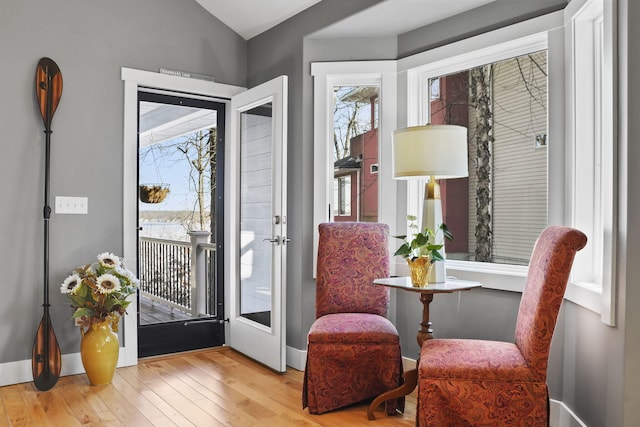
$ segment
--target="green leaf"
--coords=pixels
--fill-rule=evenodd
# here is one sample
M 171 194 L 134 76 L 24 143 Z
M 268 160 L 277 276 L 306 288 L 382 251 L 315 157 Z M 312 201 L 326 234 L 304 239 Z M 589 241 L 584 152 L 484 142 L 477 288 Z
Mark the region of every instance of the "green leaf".
M 72 317 L 75 318 L 79 318 L 84 316 L 88 317 L 92 317 L 95 313 L 94 310 L 87 308 L 78 308 L 74 313 Z
M 444 259 L 440 252 L 439 252 L 436 250 L 432 251 L 431 250 L 431 254 L 432 262 L 437 261 L 444 261 Z
M 112 297 L 108 298 L 107 298 L 104 303 L 104 307 L 105 311 L 112 311 L 114 307 L 114 306 L 118 304 L 118 300 Z
M 84 284 L 82 284 L 76 292 L 76 296 L 84 298 L 89 294 L 90 294 L 90 288 Z
M 85 302 L 86 298 L 82 296 L 78 295 L 68 294 L 69 299 L 71 302 L 73 306 L 83 306 Z
M 443 232 L 444 237 L 448 240 L 451 241 L 453 241 L 453 235 L 448 228 L 446 224 L 442 223 L 444 224 L 441 224 L 440 228 Z
M 411 253 L 411 248 L 409 244 L 405 242 L 405 243 L 398 248 L 394 254 L 394 256 L 401 256 L 405 257 Z
M 429 241 L 429 236 L 428 234 L 418 233 L 414 239 L 412 243 L 412 246 L 417 247 L 426 245 Z

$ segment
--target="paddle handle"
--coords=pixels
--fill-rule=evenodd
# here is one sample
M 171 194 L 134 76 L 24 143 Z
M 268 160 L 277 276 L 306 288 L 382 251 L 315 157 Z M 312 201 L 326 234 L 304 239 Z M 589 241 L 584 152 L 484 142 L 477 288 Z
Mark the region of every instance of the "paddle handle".
M 51 126 L 53 115 L 59 102 L 62 90 L 62 77 L 56 63 L 48 58 L 41 58 L 36 71 L 36 94 L 40 110 L 45 127 L 45 175 L 43 215 L 44 225 L 44 300 L 43 305 L 44 313 L 35 338 L 32 354 L 32 367 L 35 387 L 43 391 L 50 389 L 55 385 L 59 377 L 61 369 L 61 352 L 51 322 L 49 311 L 49 258 L 50 254 L 49 245 L 49 222 L 51 215 L 51 208 L 49 204 L 50 190 Z

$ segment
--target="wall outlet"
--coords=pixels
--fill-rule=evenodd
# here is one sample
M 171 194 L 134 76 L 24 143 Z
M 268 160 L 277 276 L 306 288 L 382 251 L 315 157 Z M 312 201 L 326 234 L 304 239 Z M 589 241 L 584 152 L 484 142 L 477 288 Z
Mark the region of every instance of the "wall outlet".
M 56 196 L 55 201 L 55 214 L 88 214 L 88 197 L 78 197 Z

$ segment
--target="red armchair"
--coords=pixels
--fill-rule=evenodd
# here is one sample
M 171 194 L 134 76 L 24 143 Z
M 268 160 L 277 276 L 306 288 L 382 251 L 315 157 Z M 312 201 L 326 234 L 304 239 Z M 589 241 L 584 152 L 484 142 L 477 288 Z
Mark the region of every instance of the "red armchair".
M 530 262 L 526 284 L 521 300 L 516 324 L 515 343 L 459 339 L 432 339 L 424 342 L 421 351 L 419 367 L 417 422 L 419 426 L 447 427 L 470 426 L 548 426 L 549 404 L 546 380 L 548 358 L 552 336 L 575 254 L 586 245 L 587 239 L 583 233 L 574 229 L 556 226 L 545 229 L 537 240 Z
M 311 414 L 319 414 L 371 398 L 399 386 L 402 381 L 402 363 L 399 337 L 396 328 L 387 318 L 390 290 L 384 287 L 370 284 L 374 279 L 389 276 L 388 235 L 388 225 L 373 223 L 337 222 L 320 224 L 316 287 L 316 318 L 308 334 L 308 346 L 302 398 L 303 408 L 308 407 Z M 397 410 L 404 411 L 404 398 L 387 401 L 385 408 L 388 414 L 395 414 Z

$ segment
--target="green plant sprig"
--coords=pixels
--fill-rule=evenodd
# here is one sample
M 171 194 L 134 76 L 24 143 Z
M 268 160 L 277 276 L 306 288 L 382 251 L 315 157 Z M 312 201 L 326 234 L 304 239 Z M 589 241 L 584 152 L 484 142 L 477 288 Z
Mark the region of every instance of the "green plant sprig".
M 422 232 L 418 232 L 418 227 L 416 221 L 418 217 L 408 214 L 407 219 L 409 221 L 409 228 L 413 231 L 411 240 L 407 240 L 407 235 L 394 236 L 392 237 L 404 240 L 404 243 L 394 252 L 393 256 L 401 256 L 406 259 L 413 261 L 418 258 L 428 256 L 431 258 L 431 263 L 438 261 L 445 261 L 440 251 L 444 245 L 440 244 L 431 243 L 432 238 L 435 242 L 436 232 L 442 232 L 444 237 L 448 240 L 453 240 L 453 236 L 445 224 L 441 224 L 435 232 L 426 227 Z

